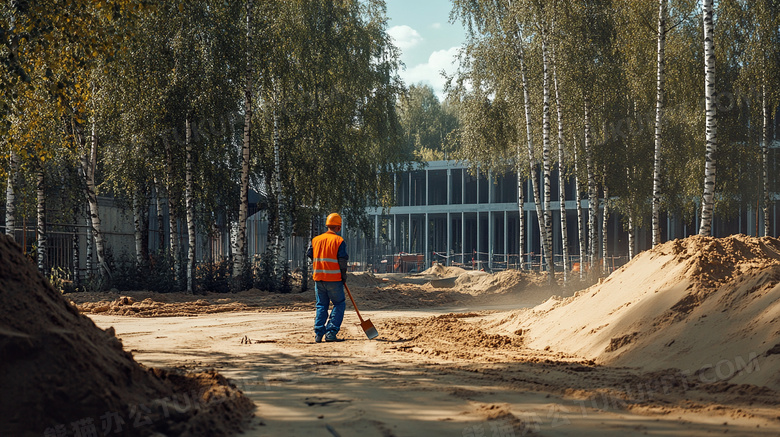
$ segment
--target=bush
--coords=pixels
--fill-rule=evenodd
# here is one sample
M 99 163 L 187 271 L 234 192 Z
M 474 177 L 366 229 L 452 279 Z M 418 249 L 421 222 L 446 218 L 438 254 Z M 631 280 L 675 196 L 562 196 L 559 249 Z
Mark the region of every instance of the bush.
M 109 267 L 112 273 L 111 278 L 111 286 L 120 291 L 124 291 L 143 290 L 145 284 L 142 284 L 141 276 L 139 271 L 136 267 L 135 259 L 131 258 L 127 252 L 123 252 L 119 259 L 112 268 L 111 264 L 114 264 L 112 255 L 112 261 Z M 106 254 L 107 261 L 109 252 L 107 249 Z
M 280 282 L 279 291 L 282 293 L 290 293 L 292 290 L 292 274 L 291 274 L 289 262 L 285 260 L 282 265 L 281 277 Z
M 174 292 L 183 290 L 182 284 L 177 283 L 173 259 L 167 252 L 160 252 L 150 255 L 149 264 L 142 269 L 144 281 L 146 285 L 145 288 L 151 291 L 162 292 Z
M 275 272 L 274 273 L 273 253 L 269 248 L 259 257 L 258 261 L 257 256 L 253 267 L 254 279 L 254 287 L 264 291 L 275 292 L 278 288 L 278 281 Z
M 231 291 L 231 263 L 224 259 L 213 263 L 204 263 L 196 266 L 194 287 L 201 291 L 208 292 L 226 293 Z

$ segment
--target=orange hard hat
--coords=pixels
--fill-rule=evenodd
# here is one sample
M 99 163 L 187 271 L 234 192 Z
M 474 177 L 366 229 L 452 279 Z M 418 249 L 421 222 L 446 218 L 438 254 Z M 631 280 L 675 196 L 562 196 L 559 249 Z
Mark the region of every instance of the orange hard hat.
M 332 213 L 327 217 L 326 222 L 326 226 L 341 226 L 342 224 L 342 220 L 341 216 L 337 213 Z

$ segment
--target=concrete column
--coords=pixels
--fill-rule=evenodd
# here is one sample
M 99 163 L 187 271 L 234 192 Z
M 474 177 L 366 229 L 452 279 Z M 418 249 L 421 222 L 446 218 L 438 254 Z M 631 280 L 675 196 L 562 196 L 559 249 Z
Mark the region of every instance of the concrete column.
M 425 212 L 424 219 L 424 238 L 425 240 L 423 245 L 425 254 L 424 261 L 425 262 L 423 270 L 427 269 L 429 266 L 429 236 L 428 232 L 429 226 L 429 214 Z
M 397 240 L 396 237 L 395 233 L 397 228 L 396 227 L 396 215 L 392 213 L 392 219 L 388 220 L 389 231 L 388 233 L 390 241 L 391 246 L 395 246 Z
M 462 265 L 465 265 L 465 259 L 466 261 L 465 254 L 465 213 L 461 211 L 461 243 Z
M 446 264 L 447 266 L 451 266 L 450 259 L 452 240 L 451 213 L 447 211 L 447 237 L 446 254 L 447 258 L 445 258 Z M 449 175 L 449 169 L 448 172 Z
M 477 168 L 476 173 L 476 204 L 480 204 L 480 196 L 479 198 L 480 186 L 479 182 L 480 180 L 480 176 L 481 172 L 480 172 L 479 168 Z M 478 245 L 477 247 L 477 252 L 478 250 Z M 477 222 L 478 224 L 478 219 Z
M 426 206 L 430 205 L 429 200 L 429 171 L 427 168 L 425 171 L 425 204 Z M 427 230 L 427 225 L 426 228 Z
M 493 189 L 492 176 L 492 172 L 489 171 L 487 181 L 488 179 L 488 204 L 493 203 Z
M 398 173 L 393 173 L 393 205 L 396 206 L 400 206 L 398 203 L 398 185 L 397 183 Z
M 408 206 L 414 206 L 414 203 L 412 199 L 412 171 L 408 171 L 408 182 L 409 180 L 408 187 Z
M 460 174 L 461 172 L 461 204 L 465 204 L 465 172 L 466 174 L 465 168 L 462 168 Z
M 480 253 L 479 255 L 481 241 L 480 234 L 480 215 L 478 210 L 476 213 L 476 241 L 475 254 L 475 258 L 477 262 L 476 267 L 479 268 Z M 477 180 L 477 187 L 478 185 L 478 178 Z M 476 200 L 479 200 L 478 196 Z
M 412 217 L 411 213 L 408 214 L 407 239 L 407 248 L 406 252 L 411 253 L 412 251 Z
M 507 211 L 503 212 L 504 223 L 503 230 L 504 230 L 503 237 L 504 235 L 503 244 L 504 250 L 504 254 L 506 269 L 508 269 L 508 252 L 509 254 L 508 247 L 508 220 Z
M 380 218 L 379 214 L 378 214 L 374 216 L 375 220 L 375 244 L 378 245 L 380 240 L 379 237 L 379 231 L 380 227 L 379 224 Z
M 494 231 L 495 231 L 493 223 L 493 215 L 492 211 L 488 211 L 487 216 L 488 214 L 488 268 L 492 270 L 492 266 L 494 247 Z M 490 195 L 489 198 L 490 201 Z
M 447 205 L 451 205 L 452 203 L 452 172 L 451 168 L 447 168 Z

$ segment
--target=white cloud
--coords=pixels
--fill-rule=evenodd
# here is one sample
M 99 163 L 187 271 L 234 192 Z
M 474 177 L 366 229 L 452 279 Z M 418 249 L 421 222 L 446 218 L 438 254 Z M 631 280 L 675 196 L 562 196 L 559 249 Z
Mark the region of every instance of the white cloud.
M 441 101 L 445 96 L 443 90 L 445 83 L 445 78 L 440 74 L 443 69 L 448 75 L 452 75 L 457 70 L 457 54 L 460 47 L 456 46 L 445 50 L 439 50 L 432 53 L 426 63 L 415 65 L 407 68 L 399 73 L 400 76 L 407 85 L 416 84 L 421 82 L 431 85 Z
M 399 26 L 394 26 L 388 29 L 388 34 L 393 38 L 395 45 L 403 51 L 413 47 L 423 41 L 423 39 L 417 31 L 409 26 L 405 25 L 401 25 Z
M 435 30 L 437 30 L 441 29 L 442 25 L 440 22 L 434 22 L 436 23 L 432 23 L 430 27 Z

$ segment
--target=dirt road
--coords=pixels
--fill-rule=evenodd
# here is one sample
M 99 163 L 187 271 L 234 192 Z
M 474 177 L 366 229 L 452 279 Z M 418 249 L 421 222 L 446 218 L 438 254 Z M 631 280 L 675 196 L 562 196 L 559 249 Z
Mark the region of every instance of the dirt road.
M 631 368 L 604 367 L 564 354 L 529 349 L 515 337 L 489 332 L 490 321 L 503 316 L 503 311 L 452 308 L 367 312 L 380 332 L 379 341 L 368 341 L 359 326 L 355 313 L 348 309 L 341 335 L 345 342 L 314 344 L 312 329 L 313 311 L 257 313 L 235 312 L 183 317 L 142 318 L 92 314 L 91 318 L 102 328 L 112 327 L 138 361 L 151 367 L 173 367 L 195 370 L 214 368 L 237 384 L 257 405 L 256 417 L 246 436 L 518 436 L 525 435 L 562 436 L 614 436 L 637 435 L 698 436 L 719 434 L 767 436 L 780 435 L 780 413 L 774 399 L 755 394 L 719 393 L 700 385 L 690 373 L 673 371 L 644 374 Z

